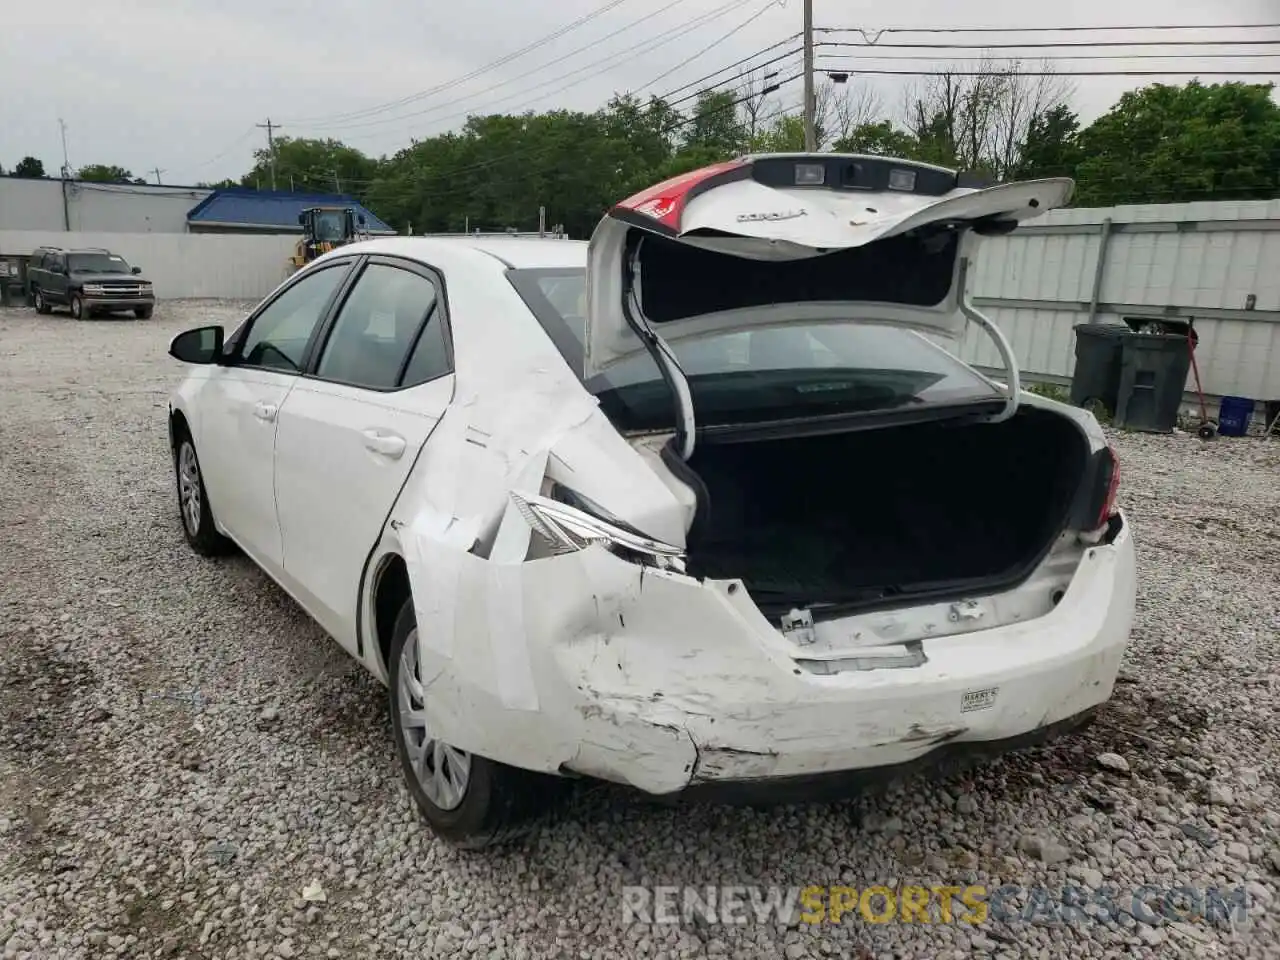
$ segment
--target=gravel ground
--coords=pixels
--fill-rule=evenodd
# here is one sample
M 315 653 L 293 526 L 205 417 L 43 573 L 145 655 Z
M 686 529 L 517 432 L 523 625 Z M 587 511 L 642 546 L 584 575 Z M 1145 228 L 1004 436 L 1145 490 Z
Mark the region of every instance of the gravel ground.
M 654 808 L 614 790 L 578 791 L 561 819 L 516 849 L 464 856 L 437 842 L 416 820 L 395 762 L 380 689 L 244 558 L 202 562 L 185 547 L 176 514 L 163 420 L 166 393 L 180 371 L 164 354 L 171 334 L 204 321 L 234 321 L 244 304 L 164 303 L 151 322 L 83 322 L 21 310 L 0 310 L 0 936 L 0 957 L 23 957 L 620 957 L 967 957 L 1153 957 L 1278 956 L 1280 847 L 1277 629 L 1280 625 L 1280 441 L 1115 435 L 1124 468 L 1123 500 L 1136 523 L 1141 565 L 1140 611 L 1131 653 L 1113 701 L 1086 732 L 943 782 L 917 782 L 872 800 L 774 811 Z M 623 924 L 623 884 L 897 884 L 1142 885 L 1249 889 L 1248 917 L 1231 924 L 1160 924 L 965 923 L 669 925 Z M 312 884 L 323 888 L 323 901 L 303 899 Z

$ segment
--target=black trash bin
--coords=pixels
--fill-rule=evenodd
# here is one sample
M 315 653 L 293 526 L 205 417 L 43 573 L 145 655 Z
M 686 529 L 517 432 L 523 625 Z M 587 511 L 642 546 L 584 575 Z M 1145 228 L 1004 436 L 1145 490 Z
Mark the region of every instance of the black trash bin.
M 1075 348 L 1076 361 L 1071 382 L 1070 400 L 1073 405 L 1084 408 L 1098 402 L 1112 415 L 1117 410 L 1122 366 L 1122 350 L 1125 339 L 1132 335 L 1129 325 L 1109 323 L 1086 323 L 1075 326 L 1076 339 Z
M 1123 339 L 1120 386 L 1115 418 L 1115 426 L 1149 432 L 1169 433 L 1175 427 L 1190 366 L 1189 325 L 1164 322 L 1159 327 L 1167 332 L 1153 333 L 1135 333 Z M 1182 332 L 1175 332 L 1179 325 L 1184 328 Z

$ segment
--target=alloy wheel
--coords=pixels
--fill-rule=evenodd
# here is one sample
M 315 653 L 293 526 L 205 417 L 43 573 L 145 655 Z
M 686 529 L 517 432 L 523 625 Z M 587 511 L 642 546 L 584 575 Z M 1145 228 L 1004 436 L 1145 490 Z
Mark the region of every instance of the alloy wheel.
M 180 448 L 178 468 L 179 494 L 184 523 L 189 534 L 193 537 L 198 535 L 202 513 L 202 502 L 199 466 L 193 446 L 189 440 L 184 440 Z
M 429 801 L 443 811 L 455 810 L 465 798 L 470 777 L 471 757 L 465 752 L 454 748 L 434 738 L 428 728 L 425 707 L 425 692 L 421 680 L 418 651 L 418 631 L 414 628 L 405 640 L 401 654 L 396 695 L 396 706 L 400 719 L 401 734 L 415 778 Z

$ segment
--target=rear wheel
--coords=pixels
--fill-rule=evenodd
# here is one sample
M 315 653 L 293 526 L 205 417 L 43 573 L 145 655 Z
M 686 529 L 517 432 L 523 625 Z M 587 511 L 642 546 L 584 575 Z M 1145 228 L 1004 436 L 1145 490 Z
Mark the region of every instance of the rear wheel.
M 33 291 L 34 307 L 38 314 L 47 315 L 52 312 L 52 307 L 45 298 L 43 292 L 38 288 Z
M 193 441 L 184 431 L 179 434 L 175 458 L 175 464 L 178 498 L 184 533 L 189 545 L 199 554 L 206 556 L 218 555 L 227 551 L 231 543 L 218 532 L 215 526 Z
M 394 627 L 389 664 L 389 706 L 397 752 L 409 791 L 423 818 L 439 837 L 463 849 L 480 849 L 513 840 L 529 832 L 551 801 L 558 778 L 521 770 L 461 751 L 433 737 L 426 714 L 426 690 L 422 683 L 418 652 L 418 633 L 412 599 L 404 602 Z
M 82 298 L 77 293 L 70 298 L 70 310 L 72 317 L 78 320 L 86 319 L 88 315 L 85 310 Z

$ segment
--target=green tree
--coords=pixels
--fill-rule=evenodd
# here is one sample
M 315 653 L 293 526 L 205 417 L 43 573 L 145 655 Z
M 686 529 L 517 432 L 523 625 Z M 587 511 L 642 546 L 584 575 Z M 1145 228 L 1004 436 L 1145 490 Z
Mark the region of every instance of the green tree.
M 25 156 L 15 167 L 12 172 L 13 176 L 33 178 L 43 178 L 47 176 L 45 169 L 41 160 L 31 156 Z
M 1224 83 L 1208 85 L 1195 81 L 1182 86 L 1156 84 L 1124 94 L 1113 108 L 1079 134 L 1078 203 L 1103 206 L 1147 202 L 1185 202 L 1216 199 L 1272 199 L 1280 192 L 1280 107 L 1271 98 L 1273 84 Z
M 277 189 L 304 192 L 331 193 L 339 192 L 361 196 L 377 173 L 377 161 L 355 148 L 333 139 L 315 139 L 281 136 L 275 138 L 275 184 Z M 255 165 L 241 180 L 242 185 L 267 189 L 272 183 L 271 151 L 265 147 L 254 151 Z
M 1018 162 L 1012 174 L 1017 179 L 1030 179 L 1048 177 L 1075 177 L 1081 157 L 1079 143 L 1079 124 L 1077 116 L 1065 105 L 1057 105 L 1044 113 L 1033 117 L 1029 122 L 1025 139 L 1021 145 Z
M 81 167 L 76 174 L 76 178 L 85 181 L 111 183 L 127 183 L 144 184 L 145 180 L 135 177 L 131 171 L 117 165 L 91 164 Z
M 918 143 L 911 134 L 895 127 L 891 121 L 881 120 L 862 124 L 856 127 L 845 137 L 835 142 L 832 149 L 838 152 L 848 152 L 909 159 L 915 157 L 919 149 Z
M 696 151 L 719 160 L 725 160 L 740 152 L 746 141 L 746 131 L 736 108 L 736 91 L 705 90 L 698 93 L 688 124 L 684 126 L 683 150 Z

